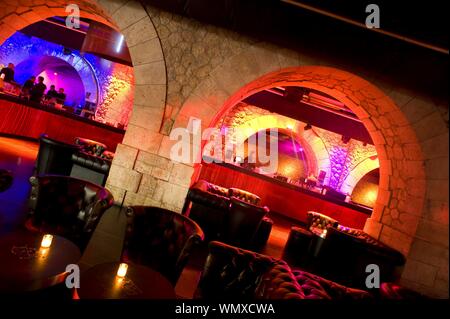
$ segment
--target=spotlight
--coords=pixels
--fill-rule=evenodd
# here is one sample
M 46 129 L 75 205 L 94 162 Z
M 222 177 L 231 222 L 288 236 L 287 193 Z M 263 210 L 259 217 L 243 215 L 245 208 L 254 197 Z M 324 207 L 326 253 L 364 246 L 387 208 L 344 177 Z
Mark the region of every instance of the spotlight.
M 288 129 L 292 131 L 294 127 L 293 124 L 288 124 L 287 126 L 287 130 Z
M 308 130 L 312 129 L 312 126 L 308 123 L 309 124 L 305 125 L 304 129 L 305 131 Z

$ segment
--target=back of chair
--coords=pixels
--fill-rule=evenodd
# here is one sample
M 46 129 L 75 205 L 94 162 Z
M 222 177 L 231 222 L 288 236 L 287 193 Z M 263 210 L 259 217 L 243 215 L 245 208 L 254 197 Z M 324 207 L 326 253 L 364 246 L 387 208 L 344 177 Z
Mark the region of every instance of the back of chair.
M 57 234 L 67 238 L 71 240 L 79 246 L 83 252 L 98 223 L 105 210 L 113 205 L 113 195 L 106 189 L 86 181 L 70 177 L 62 176 L 45 175 L 45 176 L 30 177 L 30 182 L 32 186 L 30 201 L 30 205 L 31 211 L 28 226 L 35 230 Z
M 3 192 L 9 189 L 11 186 L 13 182 L 13 176 L 11 172 L 4 169 L 0 169 L 0 192 Z
M 330 217 L 320 213 L 312 211 L 308 211 L 307 214 L 307 227 L 308 229 L 313 228 L 318 228 L 324 230 L 328 228 L 329 227 L 338 227 L 339 223 L 338 221 Z
M 194 246 L 200 243 L 204 238 L 203 231 L 194 221 L 187 217 L 177 213 L 162 208 L 141 206 L 133 206 L 128 209 L 129 221 L 122 259 L 128 261 L 149 266 L 162 274 L 175 285 L 183 269 Z
M 233 197 L 237 198 L 241 200 L 249 203 L 254 205 L 258 205 L 260 202 L 260 197 L 254 194 L 244 190 L 236 188 L 229 188 L 228 191 L 228 195 L 230 198 Z
M 195 294 L 195 298 L 210 299 L 233 299 L 238 300 L 247 299 L 253 299 L 255 295 L 255 290 L 260 283 L 265 273 L 280 261 L 271 257 L 235 247 L 216 241 L 212 241 L 209 245 L 209 253 L 197 288 Z
M 270 210 L 266 207 L 256 206 L 233 197 L 230 199 L 230 206 L 224 220 L 221 240 L 229 244 L 230 244 L 245 248 L 250 246 L 255 234 L 259 227 L 263 218 Z
M 39 138 L 39 149 L 36 162 L 36 175 L 53 174 L 57 175 L 70 176 L 72 165 L 72 155 L 79 150 L 79 146 L 68 144 L 54 140 L 44 135 Z

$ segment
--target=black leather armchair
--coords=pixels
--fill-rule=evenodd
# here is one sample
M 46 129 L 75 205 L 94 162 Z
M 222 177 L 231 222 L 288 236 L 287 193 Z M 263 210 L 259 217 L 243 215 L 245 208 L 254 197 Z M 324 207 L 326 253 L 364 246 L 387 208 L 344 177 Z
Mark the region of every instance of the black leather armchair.
M 72 157 L 72 161 L 73 165 L 70 174 L 70 176 L 90 181 L 91 182 L 103 186 L 105 185 L 110 169 L 111 165 L 111 161 L 100 157 L 95 155 L 80 151 L 73 154 Z
M 268 207 L 260 207 L 241 200 L 235 197 L 231 197 L 228 213 L 225 215 L 221 240 L 227 243 L 241 247 L 249 247 L 253 242 L 255 235 L 261 224 L 263 217 L 266 216 L 269 211 Z
M 13 176 L 11 172 L 4 169 L 0 169 L 0 192 L 3 192 L 10 188 L 13 182 Z
M 221 240 L 226 216 L 229 210 L 230 202 L 230 197 L 234 197 L 254 205 L 258 205 L 261 199 L 256 195 L 237 188 L 225 188 L 203 180 L 199 180 L 189 189 L 182 212 L 182 214 L 186 215 L 197 222 L 201 226 L 205 233 L 206 240 Z M 253 246 L 260 247 L 264 246 L 268 239 L 272 228 L 273 222 L 268 216 L 264 216 L 260 224 L 254 237 Z
M 396 281 L 400 275 L 400 271 L 406 260 L 404 256 L 399 252 L 385 245 L 361 230 L 342 226 L 335 227 L 327 227 L 328 231 L 319 255 L 321 272 L 329 278 L 349 286 L 361 288 L 365 287 L 365 278 L 367 277 L 366 268 L 368 264 L 375 264 L 379 266 L 380 270 L 381 281 L 386 282 Z
M 104 212 L 113 205 L 113 195 L 106 189 L 86 181 L 64 176 L 44 175 L 46 176 L 34 176 L 29 179 L 32 186 L 30 198 L 29 202 L 30 206 L 30 214 L 26 224 L 28 230 L 52 233 L 65 237 L 72 241 L 79 246 L 80 250 L 84 251 Z
M 133 206 L 128 209 L 128 214 L 129 220 L 124 248 L 122 255 L 122 260 L 126 262 L 132 262 L 145 265 L 150 267 L 161 273 L 175 285 L 194 247 L 204 239 L 204 235 L 202 229 L 193 221 L 189 218 L 180 214 L 162 208 L 141 206 Z
M 52 174 L 57 175 L 69 176 L 72 168 L 72 155 L 76 153 L 81 148 L 78 146 L 69 144 L 52 139 L 45 135 L 41 135 L 39 142 L 39 148 L 36 163 L 36 175 Z
M 209 244 L 209 254 L 197 288 L 195 294 L 195 298 L 219 300 L 237 300 L 274 299 L 331 299 L 340 300 L 369 299 L 373 296 L 365 291 L 349 288 L 310 273 L 300 270 L 292 270 L 284 261 L 250 251 L 241 249 L 219 242 L 214 241 Z

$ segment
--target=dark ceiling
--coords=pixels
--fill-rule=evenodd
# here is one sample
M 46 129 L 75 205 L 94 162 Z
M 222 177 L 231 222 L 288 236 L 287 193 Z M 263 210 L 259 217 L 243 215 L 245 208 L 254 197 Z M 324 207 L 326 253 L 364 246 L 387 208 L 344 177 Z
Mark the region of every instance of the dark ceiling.
M 144 3 L 207 23 L 230 29 L 255 38 L 305 52 L 346 69 L 355 69 L 363 70 L 369 74 L 376 72 L 388 81 L 437 98 L 447 100 L 448 74 L 448 54 L 435 51 L 359 27 L 277 0 L 140 0 Z M 380 10 L 381 29 L 424 42 L 430 45 L 438 46 L 448 51 L 447 14 L 443 1 L 431 0 L 417 4 L 408 0 L 377 0 Z M 366 17 L 365 8 L 372 1 L 354 0 L 294 0 L 300 3 L 310 5 L 364 23 Z

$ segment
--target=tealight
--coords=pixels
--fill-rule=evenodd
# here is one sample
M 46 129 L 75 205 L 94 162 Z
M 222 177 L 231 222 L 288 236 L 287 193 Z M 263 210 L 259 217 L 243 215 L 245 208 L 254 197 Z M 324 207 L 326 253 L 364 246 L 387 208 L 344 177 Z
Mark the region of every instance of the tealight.
M 49 248 L 51 246 L 52 242 L 53 236 L 49 234 L 45 234 L 42 239 L 41 243 L 41 247 L 44 248 Z
M 121 263 L 119 266 L 117 273 L 117 276 L 121 278 L 125 277 L 127 272 L 128 266 L 129 265 L 125 263 Z

